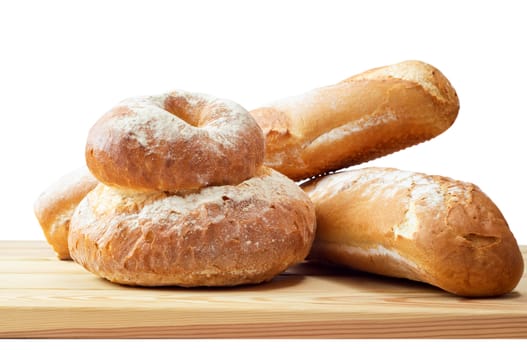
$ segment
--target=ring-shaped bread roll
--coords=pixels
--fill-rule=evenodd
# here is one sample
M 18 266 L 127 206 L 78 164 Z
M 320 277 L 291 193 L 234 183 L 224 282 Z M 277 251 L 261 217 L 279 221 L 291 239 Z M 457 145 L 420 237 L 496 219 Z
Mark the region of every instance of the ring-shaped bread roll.
M 194 193 L 175 195 L 159 192 L 140 193 L 120 190 L 103 184 L 98 185 L 79 205 L 73 216 L 70 227 L 69 245 L 72 258 L 88 270 L 113 282 L 124 284 L 150 286 L 175 285 L 190 287 L 195 286 L 224 286 L 262 282 L 268 280 L 306 257 L 312 244 L 316 225 L 314 207 L 305 193 L 292 181 L 276 171 L 262 167 L 255 176 L 237 185 L 211 186 Z
M 138 191 L 161 191 L 176 192 L 188 190 L 194 190 L 213 185 L 235 185 L 253 176 L 262 163 L 264 154 L 264 138 L 260 127 L 244 108 L 229 100 L 215 98 L 205 94 L 193 93 L 179 90 L 167 94 L 127 99 L 101 117 L 91 129 L 88 136 L 85 154 L 87 165 L 96 178 L 107 185 Z

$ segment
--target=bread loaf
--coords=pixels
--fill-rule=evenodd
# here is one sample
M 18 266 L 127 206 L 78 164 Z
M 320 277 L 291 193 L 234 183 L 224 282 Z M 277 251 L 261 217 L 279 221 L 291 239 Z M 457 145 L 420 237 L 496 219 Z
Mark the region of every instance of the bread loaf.
M 251 111 L 264 133 L 266 140 L 266 152 L 264 164 L 277 170 L 296 181 L 374 159 L 430 139 L 440 134 L 450 127 L 455 120 L 459 109 L 459 102 L 456 92 L 447 79 L 438 69 L 419 61 L 406 61 L 401 63 L 367 71 L 333 85 L 319 88 L 298 96 L 287 98 Z
M 98 183 L 85 166 L 71 172 L 63 176 L 44 191 L 37 199 L 34 204 L 34 212 L 48 242 L 56 253 L 59 259 L 64 260 L 70 259 L 70 254 L 68 248 L 68 238 L 70 221 L 74 211 L 79 203 Z
M 207 94 L 190 92 L 183 90 L 175 90 L 168 93 L 129 98 L 123 101 L 99 118 L 89 131 L 85 151 L 86 163 L 92 174 L 100 181 L 110 186 L 141 191 L 161 191 L 176 192 L 200 189 L 207 186 L 237 184 L 251 177 L 263 163 L 264 141 L 262 131 L 247 110 L 231 100 L 221 99 Z
M 522 276 L 524 265 L 518 245 L 503 215 L 494 203 L 475 185 L 448 178 L 386 168 L 364 168 L 328 175 L 304 184 L 303 188 L 315 204 L 317 220 L 317 232 L 310 258 L 327 261 L 374 273 L 426 282 L 460 296 L 496 296 L 512 291 Z
M 313 204 L 296 183 L 278 172 L 262 165 L 264 154 L 264 138 L 260 128 L 248 111 L 234 102 L 204 94 L 174 90 L 166 94 L 127 99 L 100 118 L 90 130 L 86 147 L 87 166 L 100 184 L 81 201 L 72 215 L 68 238 L 69 251 L 73 260 L 94 274 L 116 283 L 146 286 L 160 286 L 175 285 L 187 287 L 214 286 L 229 286 L 267 281 L 294 264 L 303 261 L 311 248 L 316 224 Z
M 269 168 L 261 167 L 253 177 L 237 185 L 209 186 L 193 193 L 178 195 L 157 191 L 147 192 L 125 191 L 101 183 L 82 200 L 72 217 L 69 238 L 71 257 L 88 270 L 113 282 L 132 285 L 153 286 L 176 285 L 188 287 L 203 286 L 229 286 L 267 281 L 294 264 L 303 261 L 311 248 L 316 225 L 314 207 L 306 194 L 290 179 Z

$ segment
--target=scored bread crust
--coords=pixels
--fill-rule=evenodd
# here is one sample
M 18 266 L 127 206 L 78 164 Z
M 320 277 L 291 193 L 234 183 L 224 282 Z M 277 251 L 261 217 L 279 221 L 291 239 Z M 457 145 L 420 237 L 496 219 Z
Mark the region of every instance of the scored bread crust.
M 99 183 L 91 174 L 86 167 L 82 167 L 63 176 L 45 190 L 37 199 L 34 204 L 34 212 L 48 242 L 56 253 L 59 259 L 64 260 L 70 259 L 68 247 L 68 234 L 71 217 L 79 202 Z
M 458 295 L 467 296 L 495 296 L 507 293 L 513 290 L 522 276 L 524 265 L 521 253 L 504 217 L 494 203 L 475 185 L 439 176 L 434 176 L 388 168 L 363 168 L 325 176 L 305 184 L 303 188 L 315 204 L 317 219 L 317 235 L 309 258 L 323 260 L 378 274 L 411 279 L 426 282 Z
M 293 264 L 300 262 L 306 257 L 312 244 L 316 223 L 313 205 L 305 193 L 292 181 L 274 170 L 262 167 L 255 176 L 237 185 L 211 186 L 196 192 L 183 195 L 173 195 L 162 192 L 141 193 L 121 190 L 101 184 L 80 203 L 73 216 L 70 228 L 69 244 L 73 260 L 95 274 L 117 283 L 148 286 L 177 285 L 187 287 L 200 286 L 223 286 L 262 282 L 270 279 Z
M 374 159 L 430 139 L 442 133 L 454 123 L 459 109 L 459 102 L 456 92 L 448 80 L 437 68 L 420 61 L 405 61 L 397 64 L 373 69 L 351 77 L 334 85 L 318 88 L 301 95 L 283 99 L 250 112 L 263 130 L 266 141 L 266 152 L 264 164 L 277 170 L 295 180 L 300 180 Z

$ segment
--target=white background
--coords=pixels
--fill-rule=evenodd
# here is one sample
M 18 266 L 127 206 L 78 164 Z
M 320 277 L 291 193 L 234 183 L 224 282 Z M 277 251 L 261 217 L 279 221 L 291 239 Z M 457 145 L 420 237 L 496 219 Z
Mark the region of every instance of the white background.
M 192 1 L 182 2 L 142 1 L 47 1 L 0 3 L 0 182 L 2 186 L 0 206 L 1 222 L 0 239 L 44 239 L 32 210 L 33 202 L 41 191 L 62 175 L 83 164 L 85 138 L 90 127 L 102 114 L 124 98 L 165 92 L 177 88 L 207 93 L 231 99 L 251 109 L 278 98 L 301 93 L 316 87 L 334 83 L 367 69 L 410 59 L 419 59 L 434 65 L 446 75 L 459 93 L 461 108 L 456 123 L 443 134 L 428 142 L 366 164 L 393 167 L 446 176 L 475 183 L 487 193 L 501 209 L 520 244 L 527 244 L 527 226 L 523 204 L 527 196 L 523 168 L 527 143 L 524 130 L 527 71 L 526 54 L 527 21 L 520 1 L 439 1 L 359 1 Z

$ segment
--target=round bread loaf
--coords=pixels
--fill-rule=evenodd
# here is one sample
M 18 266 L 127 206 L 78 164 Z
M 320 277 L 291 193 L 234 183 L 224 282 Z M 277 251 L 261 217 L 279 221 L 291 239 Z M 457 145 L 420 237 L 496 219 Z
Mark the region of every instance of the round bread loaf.
M 69 243 L 72 258 L 88 270 L 111 281 L 123 284 L 149 286 L 176 285 L 189 287 L 196 286 L 223 286 L 262 282 L 270 279 L 293 264 L 300 262 L 307 256 L 313 240 L 316 222 L 313 205 L 305 193 L 291 180 L 275 171 L 262 166 L 255 176 L 236 185 L 210 186 L 192 193 L 177 195 L 158 191 L 145 193 L 119 189 L 101 184 L 81 202 L 74 213 L 70 227 Z
M 141 191 L 164 191 L 175 192 L 183 190 L 195 190 L 206 186 L 236 184 L 253 176 L 262 163 L 264 154 L 264 141 L 262 131 L 247 111 L 234 102 L 199 93 L 194 93 L 178 90 L 165 94 L 127 99 L 101 117 L 91 129 L 88 136 L 85 153 L 87 165 L 96 178 L 107 185 Z

